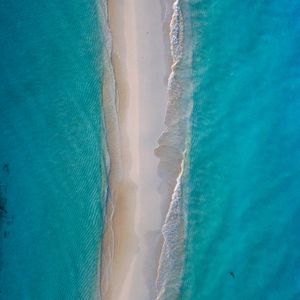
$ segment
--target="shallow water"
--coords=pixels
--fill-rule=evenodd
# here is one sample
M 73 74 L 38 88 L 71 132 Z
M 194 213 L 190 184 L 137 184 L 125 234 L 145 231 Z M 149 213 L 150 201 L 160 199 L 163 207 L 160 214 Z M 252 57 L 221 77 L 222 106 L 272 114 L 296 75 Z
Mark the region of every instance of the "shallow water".
M 300 36 L 299 1 L 293 1 L 234 1 L 190 1 L 182 1 L 184 9 L 189 9 L 192 31 L 193 110 L 191 118 L 191 140 L 188 152 L 187 176 L 185 185 L 186 227 L 184 268 L 180 291 L 176 298 L 185 300 L 246 299 L 300 299 L 300 237 L 299 233 L 300 189 L 299 181 L 300 171 L 300 100 L 300 61 L 299 54 Z
M 174 110 L 169 116 L 173 150 L 178 155 L 177 164 L 184 158 L 183 173 L 177 183 L 170 211 L 163 230 L 166 242 L 162 253 L 158 286 L 163 291 L 161 299 L 204 300 L 231 299 L 293 300 L 300 299 L 300 237 L 299 233 L 300 189 L 299 181 L 300 171 L 300 89 L 299 54 L 300 36 L 299 1 L 277 1 L 198 0 L 180 0 L 179 4 L 184 17 L 184 44 L 182 57 L 173 57 L 181 61 L 174 73 L 177 91 L 170 91 L 170 95 L 182 100 L 171 107 L 177 110 L 178 123 L 174 124 Z M 106 185 L 101 101 L 102 85 L 102 46 L 100 22 L 96 2 L 73 0 L 32 3 L 28 0 L 0 3 L 0 58 L 0 205 L 0 299 L 93 299 L 99 283 L 98 268 L 102 228 L 102 218 Z M 177 16 L 174 36 L 181 34 Z M 188 121 L 190 134 L 185 138 Z M 189 117 L 189 103 L 194 107 Z
M 0 5 L 1 22 L 0 31 L 1 54 L 0 65 L 0 130 L 1 134 L 0 147 L 0 161 L 1 205 L 6 207 L 1 213 L 1 262 L 0 279 L 1 299 L 93 299 L 98 282 L 97 272 L 102 224 L 104 175 L 101 108 L 101 76 L 102 72 L 100 23 L 98 19 L 96 2 L 83 0 L 61 1 L 24 1 L 3 1 Z

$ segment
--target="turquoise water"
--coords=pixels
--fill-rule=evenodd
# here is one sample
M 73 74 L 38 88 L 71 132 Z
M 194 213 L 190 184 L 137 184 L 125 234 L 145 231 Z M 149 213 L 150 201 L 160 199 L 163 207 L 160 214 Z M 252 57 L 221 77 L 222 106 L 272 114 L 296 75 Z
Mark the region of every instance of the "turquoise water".
M 166 299 L 198 300 L 300 300 L 300 199 L 300 100 L 300 2 L 294 1 L 180 0 L 180 6 L 185 17 L 186 51 L 192 51 L 191 71 L 193 94 L 188 96 L 193 103 L 189 142 L 186 157 L 185 170 L 175 204 L 175 216 L 182 216 L 181 205 L 184 204 L 185 235 L 183 253 L 180 245 L 182 236 L 177 235 L 171 258 L 176 258 L 176 264 L 166 263 L 167 267 L 177 266 L 164 275 L 172 284 Z M 98 271 L 106 183 L 104 166 L 103 135 L 101 101 L 103 68 L 101 58 L 102 48 L 101 29 L 96 2 L 84 0 L 25 1 L 3 1 L 0 5 L 0 133 L 0 298 L 6 300 L 94 299 L 99 282 Z M 176 231 L 170 231 L 175 236 L 180 230 L 181 220 L 175 219 Z M 187 78 L 189 73 L 183 64 L 178 68 Z M 184 257 L 183 272 L 178 252 Z M 180 282 L 172 279 L 182 271 Z
M 193 109 L 191 119 L 191 140 L 188 152 L 188 183 L 185 187 L 186 193 L 186 220 L 185 261 L 179 298 L 185 300 L 249 299 L 262 300 L 300 300 L 300 198 L 300 61 L 300 1 L 273 1 L 201 0 L 185 0 L 181 4 L 187 18 L 189 12 L 192 29 L 192 51 Z
M 1 242 L 0 299 L 15 300 L 93 299 L 98 280 L 97 271 L 102 226 L 104 170 L 101 133 L 103 128 L 100 105 L 101 97 L 101 76 L 102 72 L 100 23 L 98 19 L 96 2 L 83 0 L 26 1 L 2 1 L 0 5 L 0 82 L 0 157 L 1 213 L 0 220 Z

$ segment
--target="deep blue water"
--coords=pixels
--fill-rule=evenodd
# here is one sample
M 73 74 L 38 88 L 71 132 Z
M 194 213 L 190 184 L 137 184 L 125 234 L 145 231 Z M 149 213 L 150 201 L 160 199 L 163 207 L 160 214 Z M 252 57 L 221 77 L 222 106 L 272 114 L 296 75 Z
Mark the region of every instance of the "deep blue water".
M 100 25 L 95 1 L 78 0 L 50 1 L 13 1 L 0 2 L 0 171 L 1 196 L 0 235 L 1 246 L 0 251 L 0 298 L 10 300 L 93 299 L 97 282 L 97 270 L 102 226 L 103 182 L 103 158 L 101 134 L 102 129 L 101 94 L 101 44 Z
M 186 189 L 186 220 L 185 261 L 181 287 L 180 299 L 187 300 L 254 300 L 300 300 L 300 91 L 300 2 L 279 0 L 272 1 L 204 0 L 184 0 L 181 5 L 187 15 L 189 10 L 192 27 L 192 50 L 193 110 L 191 118 L 191 141 L 188 153 L 189 169 Z

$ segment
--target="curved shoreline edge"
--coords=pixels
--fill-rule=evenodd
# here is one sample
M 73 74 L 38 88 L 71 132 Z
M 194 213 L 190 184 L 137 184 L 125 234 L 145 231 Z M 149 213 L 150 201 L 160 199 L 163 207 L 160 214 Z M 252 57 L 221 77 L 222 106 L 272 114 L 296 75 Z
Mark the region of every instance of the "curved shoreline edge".
M 191 31 L 190 17 L 187 8 L 183 7 L 182 1 L 175 0 L 173 6 L 173 12 L 170 27 L 170 47 L 173 61 L 168 82 L 168 104 L 165 122 L 166 127 L 159 139 L 159 146 L 156 150 L 156 155 L 161 159 L 159 173 L 164 179 L 161 189 L 165 199 L 170 203 L 165 222 L 162 227 L 163 243 L 158 266 L 156 283 L 157 289 L 157 295 L 156 300 L 171 299 L 177 299 L 180 291 L 181 279 L 184 261 L 184 245 L 186 220 L 184 211 L 186 198 L 186 181 L 188 165 L 188 152 L 190 141 L 190 119 L 192 108 L 192 82 L 191 78 L 192 52 L 191 39 L 190 35 Z
M 102 103 L 104 115 L 104 125 L 105 131 L 103 135 L 105 139 L 105 154 L 107 185 L 107 192 L 105 196 L 105 202 L 104 225 L 103 236 L 99 266 L 98 288 L 96 296 L 96 299 L 103 299 L 102 293 L 107 291 L 109 283 L 106 280 L 108 279 L 112 269 L 112 265 L 114 254 L 114 234 L 112 221 L 114 213 L 114 187 L 120 182 L 122 174 L 121 167 L 120 138 L 120 134 L 117 107 L 117 93 L 115 77 L 112 61 L 112 38 L 109 26 L 108 17 L 108 11 L 107 0 L 99 0 L 98 3 L 99 6 L 98 11 L 100 18 L 103 40 L 103 87 L 103 98 Z M 103 265 L 103 261 L 105 261 L 105 266 Z

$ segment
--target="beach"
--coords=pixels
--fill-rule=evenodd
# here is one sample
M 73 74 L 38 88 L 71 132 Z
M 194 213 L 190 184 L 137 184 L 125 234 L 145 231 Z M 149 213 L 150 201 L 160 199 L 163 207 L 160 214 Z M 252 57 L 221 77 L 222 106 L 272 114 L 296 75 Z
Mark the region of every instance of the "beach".
M 38 299 L 113 300 L 300 300 L 300 183 L 300 52 L 300 1 L 251 1 L 229 0 L 78 0 L 26 1 L 2 1 L 0 35 L 1 52 L 0 83 L 0 300 Z
M 164 222 L 169 204 L 159 191 L 161 180 L 158 174 L 159 159 L 154 152 L 158 145 L 158 140 L 164 129 L 164 123 L 167 101 L 167 87 L 171 62 L 169 40 L 169 26 L 171 14 L 171 1 L 166 6 L 158 0 L 150 2 L 146 0 L 113 0 L 107 2 L 108 21 L 112 42 L 111 60 L 113 73 L 107 76 L 107 81 L 111 80 L 110 76 L 114 75 L 115 87 L 116 119 L 111 117 L 113 113 L 109 109 L 105 112 L 108 142 L 108 151 L 110 159 L 110 194 L 107 207 L 106 224 L 102 253 L 101 274 L 101 281 L 102 299 L 107 300 L 146 299 L 154 299 L 156 294 L 155 282 L 162 243 L 161 229 Z M 104 99 L 108 97 L 104 88 Z

